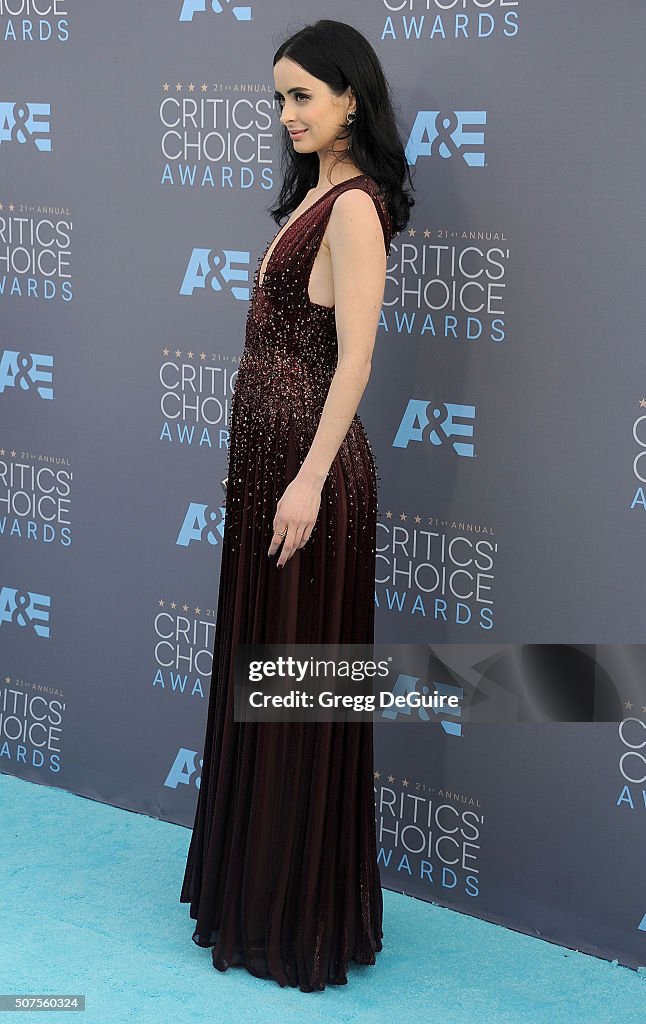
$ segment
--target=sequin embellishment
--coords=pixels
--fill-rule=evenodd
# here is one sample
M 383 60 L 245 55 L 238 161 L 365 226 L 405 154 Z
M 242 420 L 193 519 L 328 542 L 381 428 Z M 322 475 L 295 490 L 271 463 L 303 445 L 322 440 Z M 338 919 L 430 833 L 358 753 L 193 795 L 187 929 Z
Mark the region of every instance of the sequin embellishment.
M 279 569 L 268 555 L 277 500 L 300 468 L 314 437 L 338 359 L 335 309 L 309 300 L 308 281 L 336 197 L 348 188 L 361 188 L 373 197 L 389 252 L 392 222 L 379 184 L 365 174 L 334 185 L 278 233 L 258 261 L 246 323 L 245 344 L 231 404 L 229 461 L 213 664 L 199 795 L 180 900 L 190 905 L 196 945 L 212 947 L 212 965 L 221 971 L 240 964 L 254 975 L 308 992 L 346 983 L 349 961 L 373 965 L 382 946 L 382 898 L 376 853 L 372 724 L 359 723 L 238 723 L 233 720 L 233 649 L 240 643 L 371 643 L 374 639 L 374 603 L 378 477 L 372 448 L 359 416 L 355 414 L 323 485 L 319 516 L 308 542 Z

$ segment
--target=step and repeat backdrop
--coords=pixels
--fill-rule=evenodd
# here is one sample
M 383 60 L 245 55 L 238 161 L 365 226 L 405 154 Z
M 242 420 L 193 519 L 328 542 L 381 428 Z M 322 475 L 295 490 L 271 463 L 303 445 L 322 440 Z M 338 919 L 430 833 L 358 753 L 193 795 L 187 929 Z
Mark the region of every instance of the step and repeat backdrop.
M 351 23 L 371 39 L 390 81 L 416 190 L 411 223 L 392 243 L 371 379 L 359 409 L 374 450 L 379 476 L 376 642 L 441 646 L 433 660 L 433 682 L 460 695 L 478 680 L 522 688 L 540 677 L 584 697 L 609 686 L 616 695 L 614 714 L 570 715 L 570 720 L 462 721 L 458 712 L 404 711 L 375 725 L 376 826 L 383 886 L 634 967 L 646 964 L 646 711 L 645 676 L 646 382 L 643 327 L 644 135 L 635 130 L 643 101 L 646 10 L 641 0 L 329 0 L 324 16 Z M 315 0 L 176 0 L 105 3 L 56 0 L 0 0 L 0 771 L 189 826 L 193 821 L 212 668 L 231 397 L 242 352 L 251 281 L 260 254 L 278 229 L 267 213 L 280 185 L 278 113 L 273 104 L 272 56 L 285 37 L 323 14 Z

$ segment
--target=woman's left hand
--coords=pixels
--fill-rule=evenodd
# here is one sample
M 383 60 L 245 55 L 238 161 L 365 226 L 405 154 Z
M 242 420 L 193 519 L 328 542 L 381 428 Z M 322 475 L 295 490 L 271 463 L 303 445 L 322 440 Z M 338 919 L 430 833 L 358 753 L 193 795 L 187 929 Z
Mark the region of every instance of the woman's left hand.
M 312 479 L 297 475 L 287 486 L 277 504 L 273 525 L 274 533 L 268 552 L 269 556 L 275 555 L 282 542 L 283 546 L 277 564 L 281 568 L 293 554 L 307 543 L 317 519 L 321 502 L 322 485 L 317 483 Z M 281 534 L 285 534 L 283 542 Z

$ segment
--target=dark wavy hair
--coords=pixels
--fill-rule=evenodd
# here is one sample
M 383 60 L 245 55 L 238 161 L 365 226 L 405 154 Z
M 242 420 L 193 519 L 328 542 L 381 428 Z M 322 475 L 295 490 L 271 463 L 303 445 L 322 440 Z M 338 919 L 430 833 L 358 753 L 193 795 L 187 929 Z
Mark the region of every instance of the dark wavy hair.
M 415 200 L 405 187 L 406 180 L 414 188 L 400 135 L 398 119 L 394 112 L 390 89 L 375 51 L 366 38 L 351 25 L 338 21 L 323 19 L 298 31 L 283 42 L 274 55 L 273 66 L 283 57 L 291 59 L 314 77 L 326 83 L 335 95 L 340 96 L 350 85 L 356 99 L 356 117 L 351 127 L 342 126 L 337 139 L 351 138 L 351 157 L 362 172 L 372 177 L 382 187 L 391 214 L 393 235 L 399 233 L 408 223 Z M 297 153 L 284 130 L 281 155 L 283 181 L 277 202 L 268 212 L 277 223 L 292 213 L 302 202 L 308 190 L 316 186 L 319 175 L 319 161 L 317 153 Z

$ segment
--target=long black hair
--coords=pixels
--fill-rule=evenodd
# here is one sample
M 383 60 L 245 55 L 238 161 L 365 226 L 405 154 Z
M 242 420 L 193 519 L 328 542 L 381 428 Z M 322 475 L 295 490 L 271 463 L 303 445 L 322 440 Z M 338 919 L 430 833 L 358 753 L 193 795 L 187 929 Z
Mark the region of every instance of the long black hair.
M 393 235 L 398 233 L 408 224 L 411 206 L 416 203 L 405 187 L 406 176 L 410 185 L 414 189 L 392 102 L 390 88 L 373 47 L 357 29 L 343 22 L 323 19 L 298 31 L 282 43 L 274 55 L 273 66 L 283 57 L 289 58 L 314 77 L 326 83 L 335 95 L 341 95 L 350 85 L 356 99 L 356 117 L 352 125 L 342 127 L 338 139 L 348 138 L 354 163 L 381 186 L 387 200 L 392 220 Z M 281 153 L 283 181 L 277 204 L 268 211 L 277 223 L 289 215 L 300 205 L 308 191 L 317 185 L 319 173 L 318 153 L 297 153 L 285 129 Z

